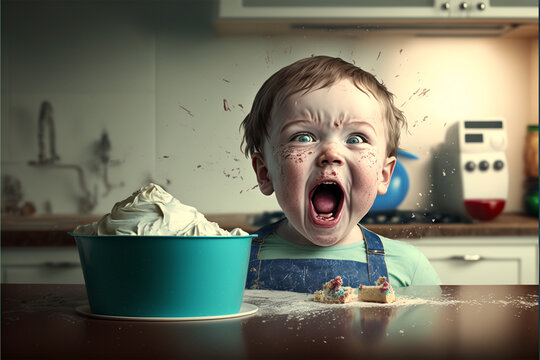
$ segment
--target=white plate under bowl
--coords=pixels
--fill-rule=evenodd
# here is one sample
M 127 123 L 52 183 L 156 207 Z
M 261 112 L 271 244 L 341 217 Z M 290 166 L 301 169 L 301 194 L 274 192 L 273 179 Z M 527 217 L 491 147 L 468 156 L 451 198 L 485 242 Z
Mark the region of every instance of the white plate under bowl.
M 114 320 L 156 321 L 191 321 L 206 320 L 225 319 L 251 315 L 258 311 L 258 307 L 248 303 L 242 303 L 239 313 L 224 315 L 203 316 L 193 317 L 138 317 L 120 316 L 96 314 L 91 312 L 89 305 L 81 305 L 76 307 L 75 309 L 78 313 L 89 317 L 101 319 Z

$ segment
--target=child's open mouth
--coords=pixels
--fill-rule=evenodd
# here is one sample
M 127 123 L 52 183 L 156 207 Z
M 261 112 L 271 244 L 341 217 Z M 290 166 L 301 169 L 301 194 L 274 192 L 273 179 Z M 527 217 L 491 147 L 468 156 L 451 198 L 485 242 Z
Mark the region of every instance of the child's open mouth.
M 338 223 L 342 214 L 344 196 L 344 192 L 341 186 L 337 182 L 331 181 L 323 181 L 313 188 L 310 193 L 310 212 L 312 220 L 316 225 L 324 227 L 331 227 Z

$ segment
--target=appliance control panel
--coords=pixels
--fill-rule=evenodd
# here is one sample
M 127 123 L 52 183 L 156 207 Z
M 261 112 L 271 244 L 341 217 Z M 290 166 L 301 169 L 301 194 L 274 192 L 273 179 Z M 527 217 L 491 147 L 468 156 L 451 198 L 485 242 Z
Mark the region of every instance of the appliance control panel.
M 460 129 L 460 148 L 462 153 L 498 152 L 503 152 L 506 150 L 507 140 L 503 120 L 467 120 L 459 123 Z
M 459 120 L 448 128 L 444 142 L 435 148 L 434 175 L 434 180 L 437 184 L 436 188 L 437 204 L 442 210 L 450 211 L 482 220 L 492 219 L 503 211 L 508 194 L 509 170 L 505 152 L 507 145 L 507 139 L 504 120 L 500 119 Z
M 460 163 L 462 173 L 463 189 L 463 195 L 464 199 L 480 199 L 493 198 L 506 199 L 507 195 L 508 179 L 508 172 L 505 153 L 507 142 L 504 120 L 499 119 L 495 120 L 467 120 L 459 122 L 459 131 Z

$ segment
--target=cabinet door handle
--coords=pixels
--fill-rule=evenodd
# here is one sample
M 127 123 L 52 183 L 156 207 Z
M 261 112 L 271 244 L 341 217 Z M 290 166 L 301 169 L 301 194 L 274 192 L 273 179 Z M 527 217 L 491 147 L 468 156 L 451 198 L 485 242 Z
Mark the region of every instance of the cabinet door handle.
M 459 260 L 469 262 L 474 262 L 483 260 L 483 258 L 481 255 L 477 254 L 468 254 L 464 255 L 459 255 L 451 256 L 450 259 L 453 260 Z
M 58 261 L 54 262 L 50 261 L 52 262 L 47 262 L 43 263 L 43 266 L 50 268 L 71 268 L 80 267 L 80 264 L 76 262 L 64 261 Z

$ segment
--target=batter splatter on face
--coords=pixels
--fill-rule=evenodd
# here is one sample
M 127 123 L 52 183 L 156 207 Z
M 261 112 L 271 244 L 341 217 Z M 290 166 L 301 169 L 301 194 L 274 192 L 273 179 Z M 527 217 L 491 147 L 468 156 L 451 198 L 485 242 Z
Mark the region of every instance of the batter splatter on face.
M 369 166 L 374 167 L 377 165 L 377 150 L 375 149 L 371 149 L 361 154 L 359 162 L 364 163 L 365 163 Z
M 349 80 L 342 80 L 331 86 L 302 94 L 294 94 L 273 111 L 272 122 L 262 156 L 258 155 L 261 173 L 269 176 L 258 176 L 260 185 L 267 179 L 276 195 L 278 201 L 288 220 L 278 230 L 279 234 L 293 242 L 323 246 L 352 243 L 363 239 L 357 224 L 370 208 L 377 194 L 385 192 L 395 163 L 395 158 L 385 156 L 386 139 L 380 104 L 368 93 L 360 90 Z
M 301 163 L 305 160 L 307 156 L 312 154 L 314 152 L 310 151 L 302 150 L 298 151 L 297 149 L 291 148 L 282 148 L 279 156 L 282 162 L 287 160 L 291 160 L 295 162 L 296 163 Z

